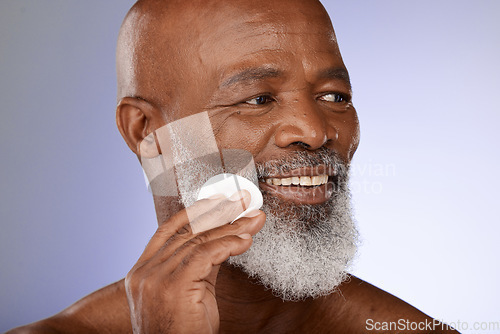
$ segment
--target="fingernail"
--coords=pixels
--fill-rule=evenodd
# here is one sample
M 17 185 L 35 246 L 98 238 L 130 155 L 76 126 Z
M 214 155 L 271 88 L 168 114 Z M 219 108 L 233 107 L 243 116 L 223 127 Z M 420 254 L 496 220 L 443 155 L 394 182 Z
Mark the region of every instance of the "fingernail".
M 242 238 L 243 239 L 250 239 L 252 238 L 250 234 L 246 233 L 238 235 L 238 237 Z
M 246 191 L 242 190 L 235 193 L 227 199 L 229 199 L 231 201 L 239 201 L 245 198 L 249 197 L 249 193 Z
M 261 211 L 259 210 L 253 210 L 249 212 L 244 215 L 244 217 L 246 217 L 250 218 L 255 217 L 261 214 Z

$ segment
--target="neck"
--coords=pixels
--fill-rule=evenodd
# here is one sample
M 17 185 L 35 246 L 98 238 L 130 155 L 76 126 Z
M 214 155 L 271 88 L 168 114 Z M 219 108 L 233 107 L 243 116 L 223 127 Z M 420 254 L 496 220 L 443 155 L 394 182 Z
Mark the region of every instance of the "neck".
M 287 302 L 273 295 L 271 291 L 265 288 L 258 280 L 250 278 L 240 269 L 225 263 L 222 264 L 217 278 L 216 291 L 217 301 L 219 308 L 221 324 L 221 328 L 228 332 L 238 332 L 243 328 L 248 332 L 260 332 L 265 328 L 272 328 L 277 326 L 282 329 L 285 323 L 296 328 L 308 319 L 310 314 L 314 313 L 317 309 L 318 300 L 314 300 L 310 298 L 300 302 Z

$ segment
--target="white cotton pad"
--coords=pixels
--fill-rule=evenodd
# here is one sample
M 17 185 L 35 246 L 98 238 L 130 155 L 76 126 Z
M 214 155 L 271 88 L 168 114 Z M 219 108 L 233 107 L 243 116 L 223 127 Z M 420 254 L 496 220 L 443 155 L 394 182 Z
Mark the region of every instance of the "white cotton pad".
M 262 194 L 257 186 L 249 180 L 241 176 L 228 173 L 219 174 L 207 180 L 200 190 L 197 199 L 198 200 L 207 198 L 217 194 L 222 194 L 227 197 L 229 197 L 238 191 L 243 190 L 243 189 L 249 191 L 251 198 L 248 208 L 237 217 L 234 221 L 242 217 L 247 213 L 261 208 L 263 204 L 263 199 Z

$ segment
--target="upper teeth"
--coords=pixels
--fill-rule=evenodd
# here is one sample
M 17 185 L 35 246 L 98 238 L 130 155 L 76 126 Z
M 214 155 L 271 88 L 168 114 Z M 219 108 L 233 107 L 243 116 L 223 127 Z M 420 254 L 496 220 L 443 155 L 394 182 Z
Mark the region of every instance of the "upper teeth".
M 328 175 L 319 175 L 317 176 L 301 176 L 299 177 L 297 176 L 285 178 L 268 178 L 265 180 L 267 184 L 274 185 L 281 185 L 285 186 L 292 185 L 311 186 L 315 186 L 325 184 L 328 182 Z

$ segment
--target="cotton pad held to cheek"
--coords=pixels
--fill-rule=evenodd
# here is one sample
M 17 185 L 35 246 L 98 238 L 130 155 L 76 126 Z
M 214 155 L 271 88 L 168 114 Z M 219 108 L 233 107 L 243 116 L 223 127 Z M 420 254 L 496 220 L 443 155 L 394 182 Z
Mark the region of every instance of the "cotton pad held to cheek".
M 262 194 L 257 186 L 249 180 L 241 176 L 228 173 L 219 174 L 209 179 L 201 188 L 197 197 L 197 200 L 208 198 L 214 195 L 219 194 L 229 197 L 238 191 L 243 190 L 247 190 L 251 196 L 251 200 L 247 209 L 240 214 L 234 221 L 242 217 L 247 213 L 261 208 L 263 204 L 263 199 Z

